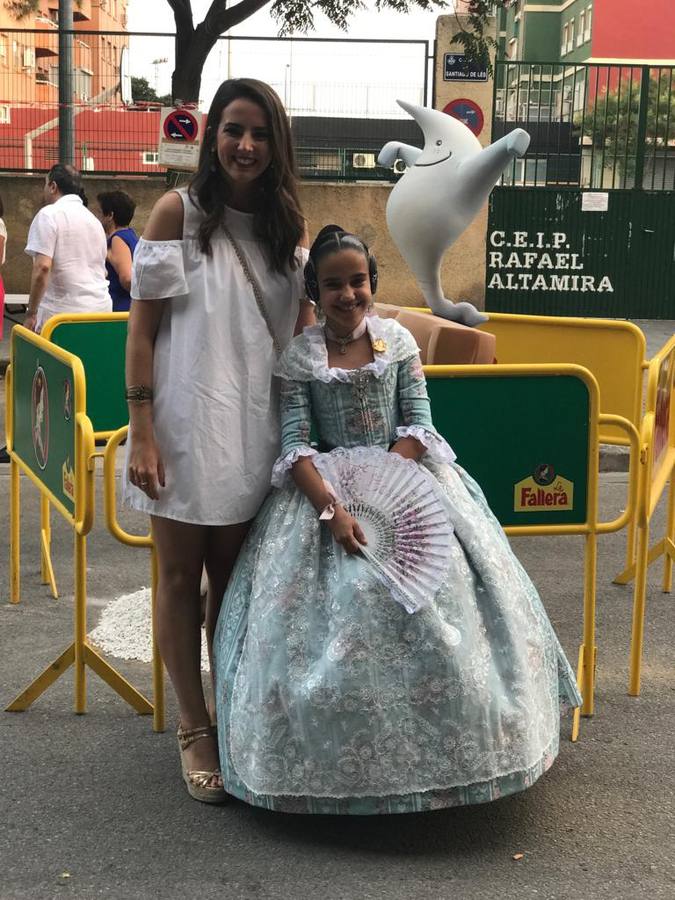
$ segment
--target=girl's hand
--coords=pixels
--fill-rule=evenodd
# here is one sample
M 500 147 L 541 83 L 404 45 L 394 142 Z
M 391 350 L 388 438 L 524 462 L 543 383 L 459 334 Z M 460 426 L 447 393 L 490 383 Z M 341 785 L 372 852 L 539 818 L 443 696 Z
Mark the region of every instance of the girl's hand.
M 411 459 L 418 462 L 427 451 L 427 449 L 420 441 L 410 436 L 401 438 L 390 448 L 390 452 L 394 452 L 407 459 Z
M 358 552 L 361 545 L 366 545 L 367 541 L 363 532 L 356 519 L 349 514 L 343 507 L 336 505 L 335 510 L 334 517 L 327 522 L 335 540 L 350 555 Z
M 159 499 L 159 487 L 165 487 L 165 474 L 163 462 L 153 435 L 145 436 L 138 436 L 134 435 L 128 469 L 129 480 L 149 497 L 154 500 Z

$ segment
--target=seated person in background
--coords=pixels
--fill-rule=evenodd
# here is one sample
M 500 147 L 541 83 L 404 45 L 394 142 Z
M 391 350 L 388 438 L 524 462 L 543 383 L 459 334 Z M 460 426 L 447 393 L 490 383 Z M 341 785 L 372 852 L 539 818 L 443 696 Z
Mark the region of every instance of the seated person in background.
M 130 290 L 133 254 L 138 240 L 138 235 L 130 226 L 135 210 L 135 203 L 127 193 L 118 190 L 99 193 L 97 197 L 100 210 L 99 216 L 106 234 L 107 244 L 106 268 L 114 312 L 128 311 L 130 307 Z

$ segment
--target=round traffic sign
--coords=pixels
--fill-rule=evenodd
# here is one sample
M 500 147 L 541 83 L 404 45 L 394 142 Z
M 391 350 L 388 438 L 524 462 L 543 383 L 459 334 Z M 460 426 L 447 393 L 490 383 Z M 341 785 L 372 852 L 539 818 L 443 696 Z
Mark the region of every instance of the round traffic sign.
M 481 133 L 484 123 L 484 117 L 481 108 L 472 100 L 464 98 L 458 98 L 450 102 L 443 108 L 443 112 L 448 114 L 464 123 L 477 136 Z
M 199 129 L 198 121 L 194 115 L 190 111 L 183 109 L 177 109 L 168 114 L 164 121 L 163 128 L 165 137 L 170 140 L 184 142 L 192 142 L 197 138 Z

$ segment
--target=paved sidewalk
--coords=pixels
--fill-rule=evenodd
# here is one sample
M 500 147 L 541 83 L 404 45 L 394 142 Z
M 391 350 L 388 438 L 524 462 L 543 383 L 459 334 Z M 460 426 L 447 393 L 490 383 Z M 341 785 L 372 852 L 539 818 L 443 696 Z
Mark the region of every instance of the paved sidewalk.
M 624 536 L 612 535 L 600 539 L 598 590 L 598 684 L 596 717 L 582 722 L 581 740 L 574 747 L 565 739 L 555 767 L 527 792 L 486 806 L 388 818 L 297 817 L 252 809 L 239 802 L 213 809 L 190 801 L 182 785 L 174 733 L 153 734 L 149 718 L 138 717 L 93 674 L 89 675 L 89 712 L 78 718 L 72 711 L 72 674 L 65 675 L 24 714 L 0 713 L 3 777 L 0 783 L 0 900 L 51 900 L 55 898 L 130 900 L 250 900 L 267 897 L 282 900 L 464 900 L 671 900 L 674 895 L 675 685 L 672 650 L 675 640 L 672 596 L 660 593 L 657 568 L 650 573 L 643 692 L 638 700 L 626 693 L 632 589 L 610 584 L 623 562 Z M 70 642 L 72 633 L 72 537 L 64 523 L 54 516 L 54 562 L 62 598 L 55 602 L 38 580 L 38 495 L 24 477 L 22 602 L 9 606 L 6 567 L 0 568 L 0 693 L 3 706 Z M 567 653 L 575 660 L 581 629 L 582 538 L 540 538 L 516 540 L 515 549 L 535 580 Z M 118 545 L 101 527 L 101 477 L 97 478 L 99 523 L 89 541 L 89 631 L 109 599 L 149 583 L 147 554 Z M 603 516 L 612 518 L 624 503 L 625 476 L 608 474 L 602 478 Z M 1 559 L 7 560 L 8 466 L 0 467 Z M 150 690 L 150 666 L 112 660 L 141 690 Z M 124 512 L 123 524 L 143 528 L 142 518 Z M 663 515 L 656 514 L 655 535 L 663 528 Z M 175 721 L 175 705 L 170 698 L 169 725 Z

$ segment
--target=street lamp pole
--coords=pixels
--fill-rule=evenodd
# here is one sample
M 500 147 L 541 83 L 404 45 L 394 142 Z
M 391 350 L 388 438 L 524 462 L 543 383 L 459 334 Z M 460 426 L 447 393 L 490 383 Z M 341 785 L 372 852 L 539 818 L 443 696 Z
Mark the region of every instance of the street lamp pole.
M 168 63 L 168 57 L 163 57 L 161 58 L 157 58 L 152 61 L 152 65 L 154 66 L 154 79 L 155 83 L 154 85 L 155 93 L 157 94 L 159 90 L 159 67 L 160 65 Z
M 73 5 L 72 0 L 59 0 L 59 20 L 58 25 L 59 47 L 59 159 L 61 164 L 74 165 L 74 121 L 73 98 Z

